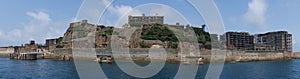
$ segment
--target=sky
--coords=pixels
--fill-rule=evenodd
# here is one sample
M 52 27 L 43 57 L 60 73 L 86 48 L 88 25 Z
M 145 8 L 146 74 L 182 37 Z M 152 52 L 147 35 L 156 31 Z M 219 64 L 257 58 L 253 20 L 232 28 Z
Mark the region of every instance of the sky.
M 30 40 L 36 40 L 37 43 L 44 44 L 45 39 L 61 37 L 69 27 L 69 23 L 80 20 L 75 18 L 81 5 L 85 1 L 81 0 L 12 0 L 0 0 L 0 46 L 14 46 L 26 43 Z M 300 16 L 297 15 L 300 14 L 300 0 L 214 0 L 224 23 L 225 31 L 229 31 L 248 32 L 252 34 L 264 33 L 272 31 L 276 31 L 283 30 L 293 34 L 293 51 L 300 51 L 300 31 L 298 31 L 300 24 Z M 174 24 L 179 21 L 183 25 L 188 24 L 194 26 L 200 26 L 206 23 L 201 16 L 190 3 L 185 0 L 116 0 L 107 9 L 104 13 L 103 18 L 96 24 L 105 25 L 110 25 L 112 26 L 119 22 L 120 17 L 122 23 L 127 23 L 122 20 L 126 20 L 128 15 L 141 15 L 143 12 L 147 15 L 154 15 L 157 13 L 160 15 L 165 16 L 165 22 L 168 24 Z M 107 1 L 103 0 L 98 5 L 108 5 Z M 213 29 L 208 27 L 206 30 Z

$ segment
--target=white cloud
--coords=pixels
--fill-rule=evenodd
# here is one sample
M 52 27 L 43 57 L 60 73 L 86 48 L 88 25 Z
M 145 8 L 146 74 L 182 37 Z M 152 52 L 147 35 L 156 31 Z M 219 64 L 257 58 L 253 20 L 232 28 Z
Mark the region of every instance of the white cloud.
M 1 30 L 0 31 L 0 38 L 1 38 L 3 34 Z
M 170 7 L 164 5 L 156 4 L 150 4 L 146 6 L 144 6 L 144 8 L 148 7 L 152 7 L 152 8 L 148 10 L 152 11 L 149 13 L 152 15 L 156 15 L 156 13 L 161 16 L 164 16 L 165 22 L 167 24 L 174 24 L 175 26 L 176 22 L 180 22 L 178 23 L 186 25 L 187 24 L 188 24 L 186 20 L 185 22 L 185 17 L 178 12 L 174 9 Z
M 110 20 L 104 21 L 107 23 L 105 24 L 114 25 L 111 23 L 115 23 L 119 21 L 121 25 L 122 24 L 128 23 L 127 22 L 127 16 L 132 15 L 140 15 L 143 13 L 139 11 L 140 10 L 135 9 L 130 6 L 124 5 L 113 5 L 109 7 L 108 10 L 112 15 L 116 15 L 116 19 L 117 17 L 116 21 L 112 21 Z
M 39 43 L 43 44 L 46 38 L 56 38 L 63 35 L 63 34 L 68 27 L 68 23 L 72 21 L 52 21 L 49 14 L 46 13 L 42 11 L 34 12 L 29 11 L 31 12 L 26 12 L 26 13 L 30 19 L 29 18 L 29 23 L 27 23 L 23 24 L 23 28 L 11 30 L 12 31 L 7 31 L 6 33 L 2 32 L 2 36 L 0 36 L 0 40 L 3 40 L 0 43 L 4 43 L 4 45 L 9 44 L 17 45 L 26 43 L 27 42 L 30 40 L 36 40 L 37 43 Z
M 106 25 L 115 25 L 120 19 L 123 21 L 120 21 L 122 25 L 123 24 L 126 23 L 127 20 L 122 20 L 125 18 L 127 19 L 127 16 L 130 15 L 141 15 L 142 13 L 142 12 L 128 5 L 118 5 L 110 4 L 110 1 L 108 0 L 100 0 L 102 1 L 102 5 L 107 6 L 108 6 L 107 8 L 107 12 L 103 13 L 105 14 L 103 15 L 101 20 L 100 23 Z
M 268 6 L 267 5 L 265 1 L 266 0 L 252 0 L 252 2 L 248 3 L 248 11 L 244 16 L 248 24 L 254 25 L 261 29 L 266 29 L 268 27 L 266 23 L 266 14 Z
M 134 10 L 133 7 L 126 5 L 115 5 L 111 4 L 111 6 L 110 3 L 110 1 L 106 0 L 102 0 L 103 5 L 108 6 L 109 4 L 110 6 L 106 8 L 108 9 L 108 11 L 114 15 L 118 15 L 116 16 L 120 17 L 126 14 L 126 13 L 130 13 L 128 14 L 126 15 L 135 15 L 140 14 L 138 15 L 143 14 L 138 10 Z
M 2 35 L 2 31 L 0 29 L 0 38 Z
M 5 38 L 6 38 L 8 42 L 13 42 L 22 41 L 21 38 L 22 40 L 22 35 L 21 30 L 17 29 L 15 29 L 10 31 L 6 34 Z
M 15 30 L 9 31 L 7 35 L 9 36 L 7 37 L 20 38 L 22 37 L 21 30 L 17 29 L 13 29 Z
M 40 11 L 41 12 L 36 13 L 32 12 L 27 12 L 26 14 L 31 17 L 35 19 L 43 22 L 47 22 L 51 21 L 51 20 L 48 14 L 45 13 Z
M 121 16 L 125 13 L 129 13 L 128 12 L 133 10 L 134 9 L 130 6 L 121 5 L 119 6 L 118 5 L 114 6 L 109 7 L 109 9 L 108 10 L 113 13 L 117 14 L 117 16 Z
M 128 15 L 137 15 L 141 16 L 144 12 L 147 16 L 153 15 L 151 16 L 156 15 L 157 12 L 159 14 L 157 15 L 164 16 L 165 18 L 165 23 L 172 24 L 176 24 L 174 23 L 179 22 L 182 24 L 186 24 L 188 23 L 184 20 L 184 16 L 180 15 L 178 11 L 177 13 L 176 10 L 164 5 L 152 3 L 148 3 L 150 4 L 146 4 L 134 7 L 127 5 L 111 5 L 109 6 L 107 12 L 103 16 L 100 22 L 101 24 L 108 25 L 113 25 L 117 27 L 119 27 L 127 22 Z M 106 5 L 110 5 L 108 4 L 110 3 L 105 0 L 103 0 L 103 4 Z M 121 22 L 119 24 L 115 25 L 117 22 Z
M 82 20 L 79 20 L 74 17 L 75 18 L 71 18 L 70 22 L 72 23 L 73 22 L 78 22 Z

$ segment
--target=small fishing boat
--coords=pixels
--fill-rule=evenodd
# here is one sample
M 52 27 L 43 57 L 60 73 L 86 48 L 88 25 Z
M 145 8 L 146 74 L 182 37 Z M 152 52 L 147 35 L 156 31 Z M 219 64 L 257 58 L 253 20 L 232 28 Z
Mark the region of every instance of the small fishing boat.
M 112 63 L 111 58 L 96 58 L 96 60 L 95 61 L 99 63 L 108 63 L 108 64 Z
M 198 65 L 200 65 L 204 64 L 203 59 L 204 58 L 200 57 L 197 62 Z

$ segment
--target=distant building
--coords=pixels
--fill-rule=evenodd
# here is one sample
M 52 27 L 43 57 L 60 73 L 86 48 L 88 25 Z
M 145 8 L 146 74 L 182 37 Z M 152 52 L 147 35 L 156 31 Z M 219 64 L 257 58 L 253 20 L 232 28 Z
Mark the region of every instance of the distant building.
M 44 45 L 49 46 L 57 45 L 59 42 L 59 40 L 58 39 L 46 39 L 46 44 Z
M 128 16 L 128 21 L 129 25 L 131 23 L 154 23 L 163 24 L 164 22 L 164 16 L 158 16 L 157 14 L 154 16 L 145 16 L 145 14 L 142 14 L 142 16 Z
M 286 31 L 277 31 L 275 32 L 270 32 L 263 34 L 259 34 L 255 35 L 255 50 L 262 51 L 292 51 L 292 34 L 290 34 Z
M 220 40 L 224 43 L 227 43 L 225 44 L 228 49 L 244 50 L 253 50 L 254 48 L 254 44 L 253 42 L 254 36 L 250 35 L 248 32 L 228 32 L 220 36 Z
M 57 47 L 59 44 L 59 39 L 46 39 L 46 43 L 45 46 L 47 47 L 48 51 L 53 52 L 56 47 L 57 49 Z
M 180 25 L 179 21 L 178 23 L 177 21 L 176 25 L 167 25 L 171 28 L 176 28 L 174 29 L 184 30 L 184 25 Z
M 245 32 L 228 32 L 220 36 L 221 41 L 227 44 L 225 44 L 228 49 L 246 50 L 257 51 L 285 51 L 292 52 L 292 34 L 290 34 L 286 31 L 277 31 L 273 32 L 269 32 L 264 34 L 260 34 L 250 35 L 249 33 Z
M 32 40 L 28 43 L 24 45 L 26 46 L 20 46 L 15 48 L 15 53 L 26 53 L 37 52 L 41 52 L 40 48 L 39 48 L 41 45 L 36 44 L 35 41 Z
M 31 40 L 29 44 L 31 45 L 35 44 L 35 41 L 33 40 Z

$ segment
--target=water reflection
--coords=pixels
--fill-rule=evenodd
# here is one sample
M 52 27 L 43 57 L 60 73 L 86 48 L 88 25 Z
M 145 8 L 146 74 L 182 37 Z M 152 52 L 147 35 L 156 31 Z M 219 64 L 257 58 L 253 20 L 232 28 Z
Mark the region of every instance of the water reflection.
M 21 79 L 19 78 L 26 79 L 30 78 L 37 79 L 77 79 L 79 78 L 74 65 L 73 61 L 61 61 L 44 59 L 31 61 L 17 60 L 11 60 L 5 57 L 0 57 L 0 79 Z M 290 79 L 299 79 L 300 69 L 300 59 L 296 60 L 274 61 L 251 62 L 237 63 L 231 63 L 225 64 L 220 78 L 223 79 Z M 128 75 L 120 70 L 116 64 L 112 63 L 113 64 L 102 64 L 100 65 L 109 79 L 138 79 Z M 179 64 L 168 63 L 164 67 L 159 73 L 150 79 L 172 79 L 176 74 L 178 70 Z M 209 65 L 206 64 L 199 66 L 197 74 L 196 79 L 204 79 Z M 146 65 L 149 63 L 137 63 L 142 65 Z M 84 60 L 80 62 L 85 62 Z

